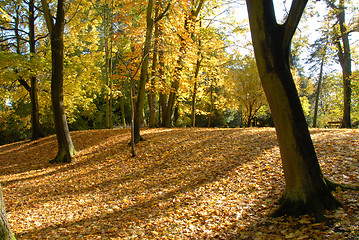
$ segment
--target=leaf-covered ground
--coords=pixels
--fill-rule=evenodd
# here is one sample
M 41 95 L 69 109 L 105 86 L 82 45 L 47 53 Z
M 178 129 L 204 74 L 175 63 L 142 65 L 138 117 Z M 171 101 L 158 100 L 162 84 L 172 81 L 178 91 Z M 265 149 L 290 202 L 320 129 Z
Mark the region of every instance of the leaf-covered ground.
M 329 212 L 325 215 L 331 219 L 330 224 L 316 223 L 311 216 L 272 218 L 268 215 L 278 206 L 278 199 L 283 191 L 284 184 L 279 151 L 274 129 L 268 128 L 230 129 L 187 129 L 154 129 L 142 131 L 142 135 L 146 140 L 136 146 L 137 157 L 131 159 L 130 155 L 128 130 L 100 130 L 72 132 L 73 141 L 78 152 L 72 164 L 60 165 L 52 165 L 47 162 L 56 155 L 57 147 L 55 136 L 32 142 L 20 142 L 0 147 L 0 177 L 10 224 L 18 239 L 314 239 L 359 239 L 359 221 L 358 192 L 352 190 L 338 191 L 334 194 L 344 204 L 344 208 Z M 359 130 L 335 130 L 313 129 L 311 133 L 324 174 L 333 180 L 343 183 L 359 184 Z

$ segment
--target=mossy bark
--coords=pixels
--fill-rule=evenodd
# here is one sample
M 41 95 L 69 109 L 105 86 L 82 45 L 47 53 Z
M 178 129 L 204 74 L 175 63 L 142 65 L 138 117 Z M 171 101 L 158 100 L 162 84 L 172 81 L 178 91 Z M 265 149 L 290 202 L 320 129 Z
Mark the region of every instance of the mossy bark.
M 248 10 L 253 44 L 259 72 L 265 93 L 270 106 L 276 129 L 280 150 L 286 185 L 285 191 L 281 200 L 281 205 L 274 215 L 277 216 L 286 214 L 291 215 L 299 215 L 307 213 L 314 213 L 318 220 L 324 220 L 324 210 L 338 208 L 340 204 L 331 193 L 331 190 L 326 183 L 321 171 L 302 108 L 293 78 L 291 74 L 289 62 L 290 44 L 296 28 L 307 1 L 302 1 L 294 0 L 286 22 L 282 25 L 277 23 L 275 17 L 273 2 L 267 0 L 253 1 L 247 0 Z

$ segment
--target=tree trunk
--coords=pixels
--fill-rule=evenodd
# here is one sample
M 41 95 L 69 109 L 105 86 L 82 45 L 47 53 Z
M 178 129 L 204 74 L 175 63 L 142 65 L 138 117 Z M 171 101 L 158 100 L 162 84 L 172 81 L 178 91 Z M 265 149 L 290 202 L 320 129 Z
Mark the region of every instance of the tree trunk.
M 38 98 L 37 93 L 37 81 L 35 76 L 30 76 L 30 85 L 20 76 L 18 80 L 23 87 L 28 91 L 30 95 L 31 109 L 31 115 L 32 135 L 31 140 L 35 140 L 40 138 L 44 136 L 41 130 L 39 118 Z M 35 35 L 34 24 L 35 20 L 34 15 L 35 11 L 34 6 L 34 0 L 30 0 L 28 3 L 29 7 L 29 37 L 30 59 L 35 55 Z M 19 23 L 20 19 L 19 6 L 17 6 L 15 20 L 15 27 L 14 32 L 15 30 L 16 44 L 16 50 L 17 54 L 21 55 L 20 46 L 20 40 L 21 38 L 19 32 Z M 14 70 L 18 73 L 18 69 Z
M 11 230 L 10 227 L 8 220 L 7 220 L 5 208 L 3 196 L 1 186 L 0 184 L 0 239 L 3 240 L 16 240 L 16 239 Z
M 63 99 L 63 71 L 64 65 L 63 61 L 64 55 L 64 46 L 63 41 L 65 9 L 64 8 L 64 0 L 58 0 L 56 23 L 50 28 L 51 43 L 52 59 L 52 69 L 51 92 L 51 97 L 53 109 L 55 127 L 58 145 L 58 151 L 57 156 L 49 163 L 69 163 L 72 161 L 72 157 L 76 152 L 71 139 L 67 122 L 66 117 Z
M 320 93 L 321 91 L 321 86 L 323 78 L 323 70 L 325 58 L 325 51 L 324 53 L 321 61 L 319 77 L 318 82 L 315 98 L 314 116 L 313 117 L 313 128 L 316 128 L 317 126 L 317 120 L 319 104 Z M 326 46 L 325 47 L 326 49 Z
M 105 89 L 106 97 L 106 128 L 108 129 L 112 129 L 112 81 L 111 77 L 112 73 L 112 32 L 112 6 L 110 7 L 108 3 L 105 3 L 104 8 L 103 18 L 104 20 L 104 33 L 105 47 L 104 45 L 105 51 L 105 79 L 106 91 Z
M 124 96 L 122 96 L 120 97 L 121 105 L 121 112 L 122 120 L 123 128 L 126 129 L 126 120 L 125 116 L 124 101 Z M 132 102 L 132 99 L 131 100 Z
M 343 48 L 340 43 L 339 38 L 337 43 L 338 49 L 339 61 L 341 65 L 343 74 L 343 86 L 344 90 L 343 95 L 344 104 L 342 124 L 341 127 L 344 128 L 351 128 L 351 77 L 352 73 L 351 68 L 351 58 L 349 38 L 349 33 L 347 32 L 345 20 L 345 11 L 344 0 L 339 0 L 339 10 L 338 17 Z
M 156 74 L 158 66 L 158 53 L 160 38 L 159 40 L 160 36 L 161 33 L 159 24 L 157 24 L 153 27 L 155 28 L 154 33 L 154 46 L 152 58 L 152 68 L 151 72 L 150 81 L 148 92 L 148 101 L 150 113 L 149 122 L 149 128 L 153 128 L 157 126 L 156 115 L 156 84 Z M 161 3 L 162 2 L 158 1 L 156 2 L 155 17 L 157 18 L 161 7 Z
M 210 92 L 210 107 L 208 121 L 208 127 L 211 127 L 212 121 L 214 101 L 213 92 L 213 79 L 211 79 Z
M 32 132 L 32 136 L 31 140 L 35 140 L 40 138 L 44 136 L 44 135 L 41 130 L 41 127 L 39 117 L 38 97 L 37 92 L 38 94 L 38 87 L 37 80 L 35 76 L 30 77 L 30 86 L 31 84 L 30 93 L 31 105 L 32 113 L 31 111 Z M 35 13 L 34 0 L 29 0 L 29 37 L 30 55 L 31 59 L 35 53 L 36 55 L 35 42 L 35 19 L 34 15 Z
M 172 82 L 171 87 L 171 91 L 168 97 L 167 106 L 165 107 L 166 109 L 167 110 L 162 113 L 164 114 L 163 125 L 165 127 L 171 127 L 171 123 L 173 112 L 173 107 L 174 107 L 177 96 L 177 92 L 179 87 L 179 80 L 176 80 L 176 79 Z
M 145 88 L 147 79 L 149 62 L 149 53 L 151 45 L 152 34 L 154 23 L 154 21 L 152 17 L 154 1 L 153 0 L 149 0 L 147 8 L 147 18 L 146 16 L 147 22 L 146 33 L 144 49 L 143 54 L 143 62 L 141 67 L 140 80 L 139 79 L 137 98 L 135 109 L 134 130 L 134 140 L 137 144 L 142 138 L 140 135 L 140 129 L 143 116 L 144 105 L 145 93 Z
M 200 50 L 198 54 L 199 55 L 199 59 L 197 59 L 196 63 L 196 67 L 194 77 L 194 83 L 192 95 L 192 101 L 191 118 L 191 126 L 194 127 L 195 127 L 195 123 L 196 109 L 196 103 L 197 85 L 199 84 L 197 84 L 199 72 L 202 60 Z M 199 46 L 201 46 L 201 41 L 199 41 Z
M 163 46 L 164 44 L 162 39 L 161 42 L 158 53 L 159 65 L 158 74 L 161 87 L 159 94 L 159 107 L 160 117 L 159 115 L 160 122 L 160 126 L 164 126 L 165 119 L 167 108 L 167 94 L 164 93 L 166 87 L 165 74 L 165 70 L 164 72 L 165 67 L 164 52 Z M 160 35 L 162 35 L 162 30 L 160 25 L 159 27 Z
M 193 88 L 192 96 L 191 111 L 191 127 L 195 127 L 196 108 L 196 102 L 197 86 L 197 80 L 195 80 Z
M 261 0 L 255 1 L 247 0 L 247 5 L 253 43 L 257 64 L 263 87 L 271 109 L 276 129 L 281 155 L 286 185 L 285 189 L 279 209 L 274 214 L 274 216 L 285 215 L 299 215 L 307 213 L 314 213 L 318 220 L 324 220 L 324 209 L 336 209 L 340 204 L 332 194 L 330 189 L 327 185 L 320 168 L 302 108 L 290 70 L 289 61 L 290 43 L 305 7 L 307 0 L 294 0 L 287 19 L 283 25 L 277 24 L 275 17 L 273 2 L 268 0 Z

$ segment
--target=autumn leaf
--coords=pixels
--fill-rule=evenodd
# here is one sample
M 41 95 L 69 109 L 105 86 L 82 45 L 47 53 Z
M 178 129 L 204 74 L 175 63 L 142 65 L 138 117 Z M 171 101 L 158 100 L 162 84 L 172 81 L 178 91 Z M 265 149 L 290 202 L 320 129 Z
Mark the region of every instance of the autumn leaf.
M 71 132 L 78 153 L 71 164 L 60 165 L 52 165 L 47 162 L 56 155 L 56 138 L 53 136 L 30 142 L 21 142 L 0 146 L 0 180 L 2 184 L 6 209 L 11 227 L 18 239 L 217 239 L 320 239 L 324 236 L 329 239 L 356 239 L 359 235 L 359 208 L 357 202 L 359 195 L 357 191 L 349 190 L 336 191 L 336 197 L 344 203 L 344 208 L 327 212 L 326 216 L 330 219 L 331 224 L 319 223 L 311 216 L 271 218 L 270 214 L 278 205 L 278 201 L 284 189 L 284 184 L 279 149 L 274 128 L 218 129 L 201 128 L 179 129 L 158 128 L 143 130 L 143 136 L 146 140 L 137 145 L 138 157 L 131 158 L 128 143 L 130 136 L 129 130 L 97 130 Z M 335 181 L 359 185 L 359 165 L 356 154 L 359 147 L 359 130 L 312 129 L 311 134 L 324 175 Z

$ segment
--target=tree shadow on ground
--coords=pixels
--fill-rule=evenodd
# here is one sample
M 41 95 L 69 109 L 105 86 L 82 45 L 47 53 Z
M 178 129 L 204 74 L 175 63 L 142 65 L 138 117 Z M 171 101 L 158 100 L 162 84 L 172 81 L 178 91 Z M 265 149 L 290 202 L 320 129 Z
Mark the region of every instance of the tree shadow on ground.
M 279 206 L 278 200 L 281 195 L 271 189 L 267 189 L 267 195 L 258 196 L 255 200 L 255 204 L 246 214 L 252 215 L 244 225 L 238 222 L 234 223 L 224 230 L 216 234 L 215 239 L 358 239 L 359 235 L 359 208 L 357 201 L 359 194 L 357 190 L 352 190 L 338 191 L 334 193 L 339 200 L 343 203 L 344 207 L 334 211 L 326 211 L 327 222 L 320 223 L 316 222 L 314 216 L 307 215 L 296 217 L 286 216 L 274 218 L 270 215 L 274 208 L 268 209 L 268 198 L 273 207 Z M 338 182 L 359 185 L 359 163 L 356 159 L 356 154 L 359 150 L 358 131 L 333 129 L 312 129 L 311 134 L 324 175 Z M 284 190 L 284 184 L 281 188 Z
M 75 164 L 61 165 L 53 165 L 48 162 L 55 157 L 57 153 L 57 145 L 56 136 L 52 135 L 35 141 L 26 141 L 0 146 L 0 161 L 1 167 L 0 172 L 0 176 L 11 174 L 19 174 L 26 173 L 33 171 L 40 171 L 46 169 L 56 169 L 55 173 L 63 169 L 65 172 L 67 168 L 75 168 Z M 81 156 L 83 150 L 88 149 L 94 146 L 97 146 L 97 142 L 104 142 L 110 138 L 128 135 L 128 131 L 120 129 L 116 130 L 100 130 L 82 131 L 70 132 L 76 149 Z M 54 172 L 47 172 L 45 171 L 43 175 L 54 174 Z M 13 180 L 3 180 L 5 184 Z M 14 181 L 19 180 L 24 178 L 19 178 Z
M 41 184 L 22 184 L 17 196 L 18 202 L 9 204 L 9 209 L 28 208 L 19 203 L 24 202 L 33 207 L 47 206 L 56 202 L 62 203 L 63 199 L 75 202 L 84 196 L 92 196 L 86 199 L 99 208 L 91 214 L 79 214 L 89 211 L 86 206 L 77 210 L 72 214 L 78 214 L 77 220 L 73 221 L 65 219 L 59 224 L 44 221 L 43 227 L 17 233 L 20 238 L 26 238 L 30 236 L 39 236 L 39 239 L 56 233 L 57 237 L 75 236 L 79 233 L 71 232 L 70 229 L 81 229 L 82 235 L 99 234 L 93 228 L 106 232 L 104 237 L 115 236 L 120 236 L 118 231 L 111 232 L 114 228 L 122 230 L 126 234 L 127 228 L 138 220 L 145 222 L 152 218 L 161 216 L 177 206 L 172 200 L 181 195 L 191 195 L 200 188 L 222 179 L 239 167 L 254 161 L 260 153 L 269 149 L 277 144 L 273 132 L 264 131 L 260 132 L 240 129 L 236 131 L 223 129 L 190 129 L 179 131 L 175 130 L 171 132 L 158 130 L 154 133 L 144 133 L 147 140 L 137 145 L 138 157 L 134 158 L 128 158 L 128 153 L 118 152 L 118 150 L 129 151 L 123 147 L 114 151 L 108 150 L 122 145 L 114 141 L 96 154 L 84 155 L 78 158 L 73 168 L 68 168 L 66 172 L 57 172 L 46 177 L 42 176 L 37 179 L 29 179 L 25 181 L 41 181 Z M 7 190 L 12 188 L 17 182 L 7 184 Z M 61 229 L 68 229 L 70 232 L 61 233 Z M 257 144 L 245 144 L 253 141 Z M 63 206 L 65 212 L 68 206 Z M 52 211 L 56 219 L 56 213 Z
M 131 158 L 128 144 L 129 134 L 97 131 L 92 137 L 85 133 L 73 138 L 75 144 L 84 146 L 73 164 L 66 165 L 50 166 L 52 172 L 36 176 L 5 181 L 5 197 L 10 220 L 17 236 L 21 239 L 115 239 L 132 238 L 151 239 L 165 237 L 180 239 L 209 238 L 229 239 L 252 234 L 257 229 L 269 229 L 268 222 L 279 229 L 285 225 L 278 224 L 266 216 L 273 209 L 284 185 L 279 162 L 279 153 L 274 129 L 203 129 L 163 129 L 147 130 L 142 133 L 147 140 L 136 145 L 137 157 Z M 326 146 L 332 135 L 319 135 L 326 140 L 314 140 L 315 144 Z M 211 230 L 210 221 L 221 227 Z M 215 209 L 213 216 L 205 214 Z M 29 167 L 28 173 L 33 172 L 33 168 Z M 320 134 L 319 130 L 313 134 Z

